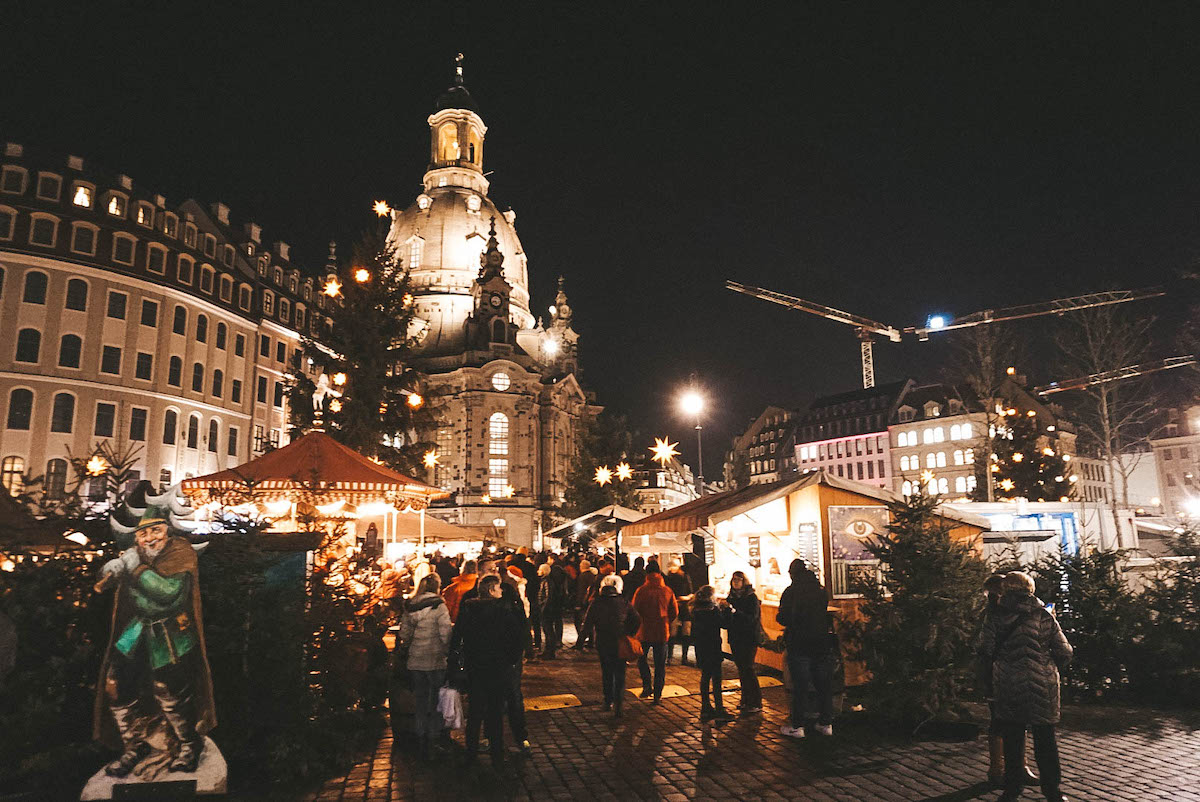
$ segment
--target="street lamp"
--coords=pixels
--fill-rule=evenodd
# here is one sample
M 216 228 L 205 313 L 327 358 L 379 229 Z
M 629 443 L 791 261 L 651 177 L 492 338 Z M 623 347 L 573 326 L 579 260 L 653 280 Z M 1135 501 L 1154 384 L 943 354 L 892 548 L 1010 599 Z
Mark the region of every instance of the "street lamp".
M 704 492 L 702 446 L 702 426 L 700 420 L 700 416 L 705 406 L 705 401 L 698 391 L 694 389 L 688 391 L 681 397 L 680 404 L 684 413 L 694 418 L 697 437 L 697 445 L 698 451 L 697 460 L 696 491 L 698 496 L 702 496 Z

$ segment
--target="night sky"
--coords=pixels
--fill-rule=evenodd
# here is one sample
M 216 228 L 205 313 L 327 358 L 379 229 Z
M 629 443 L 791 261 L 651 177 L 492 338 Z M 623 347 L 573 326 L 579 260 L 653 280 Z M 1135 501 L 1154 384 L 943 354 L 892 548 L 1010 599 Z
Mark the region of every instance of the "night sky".
M 418 194 L 429 151 L 426 118 L 452 77 L 454 53 L 466 53 L 466 81 L 489 127 L 485 159 L 496 203 L 513 206 L 529 262 L 535 305 L 543 314 L 563 273 L 582 339 L 584 382 L 646 436 L 671 432 L 692 461 L 695 441 L 675 409 L 675 395 L 695 370 L 714 407 L 704 442 L 710 477 L 730 436 L 766 403 L 797 405 L 817 395 L 861 386 L 857 346 L 852 329 L 727 292 L 725 278 L 777 289 L 903 326 L 920 324 L 933 312 L 956 314 L 1102 289 L 1164 282 L 1194 265 L 1200 248 L 1200 26 L 1187 4 L 983 4 L 859 4 L 789 4 L 788 17 L 747 4 L 724 4 L 712 15 L 688 5 L 594 4 L 588 13 L 525 11 L 518 4 L 426 4 L 436 10 L 406 14 L 409 3 L 316 4 L 168 4 L 115 14 L 116 4 L 10 4 L 0 36 L 0 138 L 82 156 L 169 198 L 227 202 L 236 221 L 257 220 L 268 238 L 292 242 L 294 260 L 318 268 L 331 237 L 346 245 L 371 221 L 369 203 L 381 197 L 403 208 Z M 878 381 L 909 375 L 937 381 L 946 344 L 877 345 Z M 1022 365 L 1036 381 L 1058 378 L 1046 364 Z

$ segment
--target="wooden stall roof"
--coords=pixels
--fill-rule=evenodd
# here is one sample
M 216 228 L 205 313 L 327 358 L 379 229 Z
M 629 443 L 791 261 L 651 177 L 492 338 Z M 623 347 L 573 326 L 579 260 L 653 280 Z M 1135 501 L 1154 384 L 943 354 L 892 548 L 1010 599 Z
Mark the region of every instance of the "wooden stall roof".
M 741 489 L 702 497 L 670 509 L 651 515 L 623 528 L 623 534 L 633 536 L 667 532 L 687 532 L 713 525 L 810 486 L 823 485 L 874 499 L 886 504 L 902 502 L 902 498 L 888 490 L 836 476 L 822 469 L 792 480 L 786 480 L 769 484 L 750 485 Z M 982 517 L 954 511 L 942 506 L 937 513 L 945 519 L 985 530 L 990 528 L 988 521 Z

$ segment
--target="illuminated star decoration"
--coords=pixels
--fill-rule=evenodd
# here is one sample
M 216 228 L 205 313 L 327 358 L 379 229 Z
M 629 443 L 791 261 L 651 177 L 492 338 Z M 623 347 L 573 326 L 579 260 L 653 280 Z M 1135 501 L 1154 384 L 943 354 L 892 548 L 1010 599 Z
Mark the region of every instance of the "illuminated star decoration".
M 335 398 L 329 402 L 329 410 L 335 413 L 340 411 L 342 407 L 342 403 L 339 399 Z
M 484 494 L 481 499 L 482 503 L 486 504 L 490 504 L 492 500 L 490 494 Z
M 604 486 L 612 481 L 612 473 L 611 469 L 605 466 L 599 466 L 595 472 L 594 479 L 600 486 Z
M 512 498 L 515 494 L 515 490 L 514 486 L 510 485 L 506 485 L 503 496 L 506 498 Z
M 681 453 L 674 448 L 679 443 L 669 443 L 667 438 L 655 438 L 655 445 L 649 449 L 654 455 L 652 459 L 664 466 L 673 458 Z
M 1001 488 L 1006 491 L 1010 491 L 1014 489 L 1015 485 L 1012 479 L 1006 478 L 999 483 Z
M 108 470 L 109 465 L 105 459 L 97 454 L 90 458 L 86 465 L 87 473 L 92 476 L 99 476 L 104 474 Z
M 336 278 L 332 278 L 325 284 L 323 292 L 330 297 L 335 297 L 340 293 L 341 285 Z
M 337 386 L 342 386 L 346 384 L 347 379 L 347 375 L 343 372 L 337 372 L 333 377 L 333 383 Z
M 371 275 L 368 269 L 360 267 L 355 270 L 354 275 L 355 281 L 359 283 L 365 283 L 370 280 Z
M 632 477 L 633 473 L 632 467 L 628 463 L 622 462 L 616 466 L 616 477 L 620 480 L 628 480 Z
M 373 203 L 373 210 L 378 216 L 383 217 L 389 215 L 392 210 L 386 201 L 380 200 Z
M 934 480 L 934 476 L 933 472 L 929 470 L 926 470 L 921 473 L 921 481 L 926 484 L 930 484 Z
M 423 462 L 426 468 L 432 468 L 439 464 L 439 456 L 436 451 L 431 450 L 424 453 Z
M 423 403 L 423 397 L 416 393 L 409 393 L 406 400 L 408 405 L 409 406 L 414 409 L 419 408 Z

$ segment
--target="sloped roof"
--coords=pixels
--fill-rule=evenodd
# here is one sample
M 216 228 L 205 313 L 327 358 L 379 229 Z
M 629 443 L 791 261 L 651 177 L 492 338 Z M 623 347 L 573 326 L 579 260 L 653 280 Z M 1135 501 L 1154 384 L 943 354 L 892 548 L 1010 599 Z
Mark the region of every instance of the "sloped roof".
M 823 469 L 806 474 L 798 479 L 789 479 L 769 484 L 751 485 L 741 489 L 703 497 L 647 517 L 623 528 L 623 534 L 633 536 L 663 532 L 678 532 L 691 531 L 712 525 L 809 486 L 820 484 L 876 499 L 884 503 L 898 503 L 903 500 L 896 494 L 888 490 L 836 476 Z M 940 507 L 937 513 L 944 518 L 984 529 L 991 528 L 986 519 Z
M 308 489 L 358 491 L 401 492 L 430 499 L 444 497 L 448 494 L 423 482 L 376 463 L 338 442 L 324 432 L 311 432 L 257 459 L 234 468 L 203 476 L 184 480 L 182 487 L 184 491 L 211 489 L 252 489 L 275 490 Z

